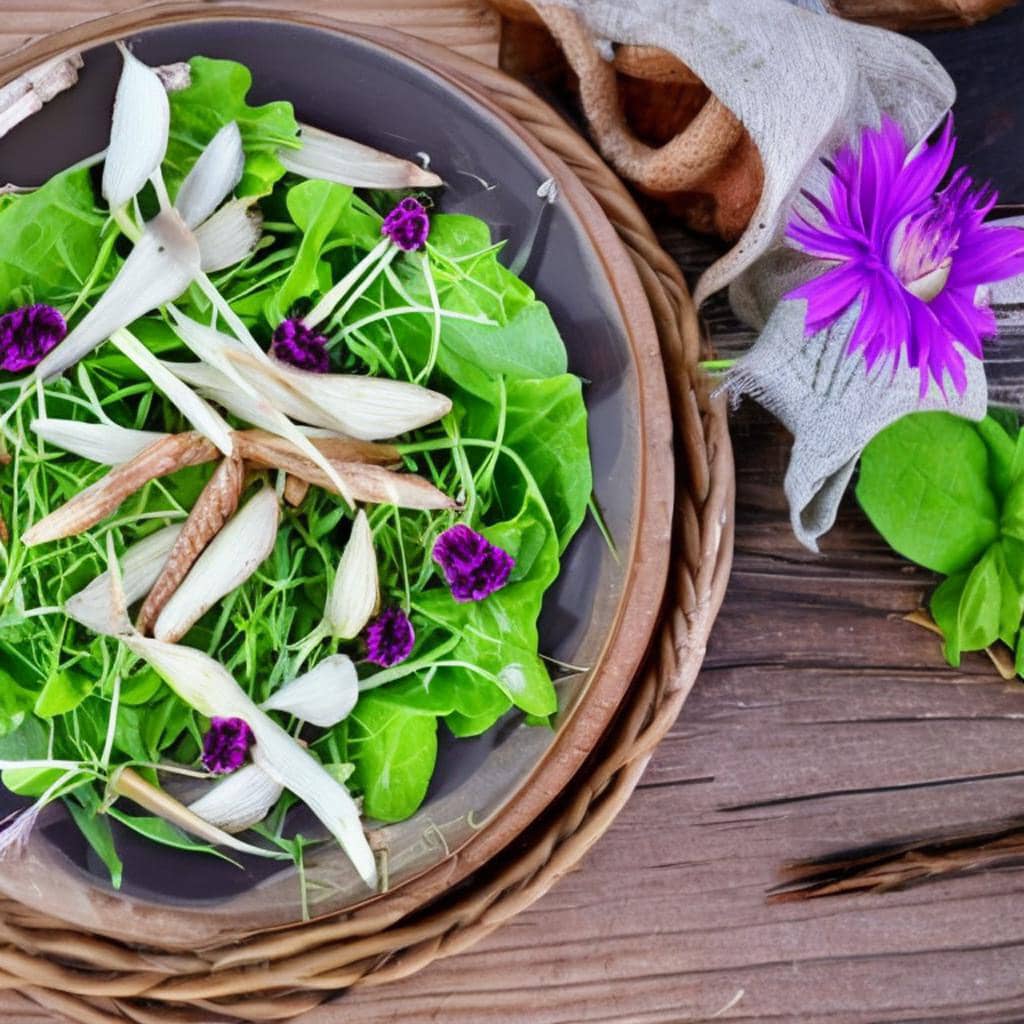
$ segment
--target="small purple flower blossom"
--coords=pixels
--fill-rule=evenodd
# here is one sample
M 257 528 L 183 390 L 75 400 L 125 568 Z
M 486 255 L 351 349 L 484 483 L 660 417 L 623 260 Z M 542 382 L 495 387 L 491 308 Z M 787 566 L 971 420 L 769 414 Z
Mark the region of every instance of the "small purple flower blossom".
M 483 536 L 464 524 L 457 524 L 442 533 L 434 544 L 433 558 L 441 567 L 450 586 L 453 597 L 459 602 L 480 601 L 506 585 L 516 561 L 504 550 L 492 544 Z
M 959 394 L 967 388 L 963 350 L 980 359 L 983 340 L 995 336 L 995 315 L 978 301 L 980 287 L 1024 272 L 1024 230 L 985 225 L 983 221 L 997 200 L 994 190 L 976 187 L 963 168 L 955 172 L 942 190 L 936 191 L 949 170 L 955 145 L 950 117 L 934 142 L 911 153 L 899 124 L 885 117 L 879 130 L 864 130 L 858 147 L 844 145 L 829 166 L 832 172 L 829 202 L 804 192 L 818 216 L 797 214 L 788 229 L 788 239 L 806 253 L 834 263 L 831 268 L 785 296 L 807 300 L 806 334 L 811 335 L 835 323 L 850 307 L 859 303 L 858 317 L 848 343 L 848 355 L 862 350 L 868 371 L 881 359 L 892 357 L 894 373 L 903 355 L 920 374 L 922 398 L 933 379 L 944 392 L 947 373 Z
M 403 251 L 412 251 L 420 249 L 426 244 L 430 230 L 430 221 L 425 207 L 415 198 L 407 197 L 391 210 L 385 218 L 381 230 L 382 234 L 388 237 Z
M 0 369 L 10 372 L 20 372 L 34 367 L 67 336 L 67 325 L 65 319 L 58 310 L 48 305 L 37 304 L 19 308 L 0 316 Z
M 409 617 L 400 607 L 390 607 L 383 610 L 379 616 L 369 624 L 366 631 L 367 657 L 370 662 L 386 668 L 391 667 L 407 659 L 411 653 L 415 644 L 415 632 Z
M 220 774 L 232 773 L 242 766 L 254 741 L 252 730 L 244 720 L 237 718 L 212 717 L 210 727 L 203 739 L 202 762 L 209 772 Z
M 299 319 L 286 319 L 279 324 L 274 333 L 270 353 L 279 361 L 301 369 L 318 373 L 327 373 L 330 368 L 329 355 L 327 349 L 327 339 L 316 332 Z

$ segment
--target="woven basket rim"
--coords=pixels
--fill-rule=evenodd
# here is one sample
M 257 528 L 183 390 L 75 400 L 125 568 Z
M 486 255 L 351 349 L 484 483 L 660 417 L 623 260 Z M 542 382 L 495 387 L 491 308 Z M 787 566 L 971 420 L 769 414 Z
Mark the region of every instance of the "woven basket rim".
M 177 965 L 177 973 L 194 974 L 202 964 L 218 971 L 216 980 L 200 977 L 126 983 L 129 962 L 139 971 L 141 962 L 129 947 L 107 943 L 100 954 L 84 935 L 69 945 L 77 962 L 104 970 L 104 979 L 70 997 L 76 986 L 57 951 L 40 948 L 39 936 L 58 925 L 8 903 L 1 914 L 6 941 L 30 958 L 18 973 L 27 995 L 77 1020 L 209 1020 L 214 1009 L 230 1017 L 275 1009 L 275 1016 L 288 1016 L 319 1004 L 327 993 L 356 984 L 378 984 L 403 976 L 468 945 L 535 900 L 575 863 L 612 821 L 634 787 L 653 748 L 674 719 L 697 673 L 709 627 L 723 595 L 731 557 L 733 476 L 724 402 L 710 399 L 695 370 L 701 343 L 700 328 L 678 269 L 662 250 L 625 190 L 588 147 L 548 106 L 499 72 L 429 44 L 412 41 L 417 50 L 530 126 L 540 142 L 566 160 L 595 193 L 632 253 L 661 330 L 665 364 L 672 376 L 675 416 L 686 467 L 677 530 L 678 565 L 657 646 L 646 669 L 638 676 L 615 726 L 585 774 L 549 808 L 506 857 L 491 858 L 464 886 L 412 917 L 358 922 L 351 916 L 263 937 L 236 949 L 211 950 L 204 958 Z M 234 965 L 264 963 L 264 973 L 248 981 L 268 994 L 243 997 L 230 987 Z M 359 25 L 355 34 L 380 39 L 387 33 Z M 244 17 L 259 17 L 266 9 L 232 7 Z M 31 47 L 17 55 L 28 65 L 38 61 Z

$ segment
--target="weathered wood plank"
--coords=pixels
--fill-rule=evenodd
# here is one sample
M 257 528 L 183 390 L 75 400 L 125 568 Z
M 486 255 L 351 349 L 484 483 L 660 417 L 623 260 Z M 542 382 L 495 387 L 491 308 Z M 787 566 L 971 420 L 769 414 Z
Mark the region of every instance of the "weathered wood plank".
M 293 5 L 283 4 L 275 0 L 246 0 L 249 7 L 279 10 L 292 6 L 296 9 L 368 24 L 383 25 L 443 44 L 487 63 L 497 63 L 497 18 L 482 0 L 390 0 L 386 4 L 375 0 L 303 0 Z M 100 16 L 144 7 L 135 0 L 10 0 L 3 5 L 4 20 L 0 26 L 0 52 L 7 52 L 31 41 L 41 35 L 58 31 Z

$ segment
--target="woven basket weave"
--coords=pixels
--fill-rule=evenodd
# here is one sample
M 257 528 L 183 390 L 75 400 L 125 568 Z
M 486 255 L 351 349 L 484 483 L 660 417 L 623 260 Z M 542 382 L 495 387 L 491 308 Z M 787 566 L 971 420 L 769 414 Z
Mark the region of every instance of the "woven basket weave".
M 356 985 L 380 985 L 406 976 L 474 944 L 535 901 L 576 864 L 614 820 L 635 787 L 653 751 L 675 721 L 699 671 L 709 631 L 724 593 L 731 561 L 734 476 L 724 401 L 711 398 L 696 366 L 703 353 L 700 326 L 680 271 L 662 248 L 625 188 L 583 139 L 533 93 L 504 74 L 446 50 L 380 30 L 356 29 L 354 33 L 413 54 L 510 115 L 551 155 L 564 161 L 587 187 L 619 233 L 637 269 L 655 318 L 671 393 L 679 468 L 674 551 L 665 606 L 648 661 L 633 683 L 615 721 L 583 769 L 534 824 L 508 848 L 438 900 L 410 914 L 386 900 L 341 915 L 185 954 L 160 949 L 158 941 L 144 949 L 87 934 L 9 901 L 0 903 L 0 988 L 13 989 L 64 1018 L 94 1024 L 118 1022 L 208 1024 L 215 1020 L 279 1020 L 294 1017 Z M 160 19 L 154 12 L 101 23 L 125 32 L 137 31 Z M 205 16 L 262 15 L 216 6 Z M 57 48 L 44 44 L 27 55 L 51 56 Z M 325 19 L 291 18 L 303 23 L 332 28 Z M 64 36 L 62 45 L 79 45 L 79 39 Z

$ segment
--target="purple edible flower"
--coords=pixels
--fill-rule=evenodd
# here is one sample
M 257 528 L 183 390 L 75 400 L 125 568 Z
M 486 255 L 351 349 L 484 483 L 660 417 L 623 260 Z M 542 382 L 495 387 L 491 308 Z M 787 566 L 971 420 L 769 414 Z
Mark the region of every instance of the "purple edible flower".
M 328 373 L 330 366 L 326 338 L 316 332 L 299 319 L 286 319 L 279 324 L 274 333 L 271 349 L 271 354 L 279 361 L 301 369 L 318 373 Z
M 0 369 L 10 372 L 20 372 L 34 367 L 65 338 L 67 331 L 66 321 L 58 310 L 48 305 L 37 304 L 19 308 L 0 316 Z
M 490 543 L 485 537 L 463 524 L 458 524 L 445 531 L 438 537 L 433 549 L 433 559 L 442 567 L 456 602 L 481 601 L 505 585 L 515 564 L 514 559 L 504 550 Z
M 243 765 L 254 740 L 252 730 L 244 720 L 237 718 L 213 717 L 203 740 L 202 762 L 209 772 L 220 774 L 227 774 L 235 771 Z
M 388 237 L 403 251 L 413 251 L 422 248 L 426 243 L 430 230 L 430 221 L 425 207 L 415 198 L 407 197 L 391 210 L 385 218 L 381 230 L 382 234 Z
M 411 653 L 415 644 L 415 632 L 409 617 L 400 607 L 390 607 L 383 610 L 379 616 L 369 624 L 366 631 L 367 657 L 370 662 L 386 668 L 391 667 L 407 659 Z
M 989 308 L 978 304 L 980 287 L 1024 272 L 1024 230 L 983 225 L 983 219 L 997 201 L 994 190 L 976 187 L 963 168 L 955 172 L 941 191 L 936 191 L 949 169 L 955 145 L 950 117 L 936 140 L 911 153 L 899 124 L 885 117 L 879 130 L 864 130 L 858 147 L 844 146 L 828 166 L 832 172 L 829 203 L 804 192 L 819 216 L 797 214 L 788 229 L 788 239 L 804 251 L 835 264 L 785 297 L 807 299 L 806 334 L 811 335 L 833 324 L 856 302 L 860 308 L 846 353 L 863 352 L 867 369 L 892 356 L 894 373 L 903 355 L 920 374 L 922 398 L 933 379 L 944 392 L 947 372 L 959 394 L 967 388 L 962 350 L 982 359 L 982 340 L 995 336 L 995 317 Z

